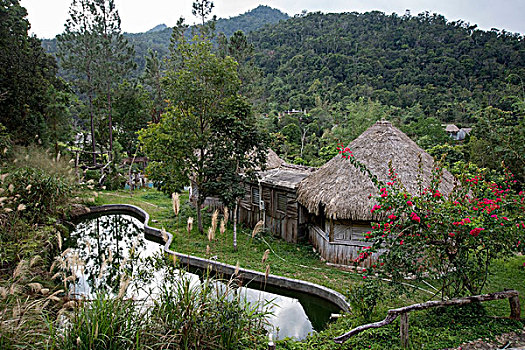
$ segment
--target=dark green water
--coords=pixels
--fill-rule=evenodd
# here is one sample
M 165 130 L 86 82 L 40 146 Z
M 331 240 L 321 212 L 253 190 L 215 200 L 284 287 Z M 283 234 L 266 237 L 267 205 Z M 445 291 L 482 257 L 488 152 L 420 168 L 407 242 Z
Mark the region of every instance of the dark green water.
M 87 217 L 77 223 L 69 238 L 64 241 L 65 248 L 69 248 L 68 259 L 77 263 L 75 280 L 71 289 L 80 297 L 90 297 L 102 290 L 117 295 L 124 275 L 133 276 L 127 292 L 127 297 L 142 299 L 154 296 L 158 286 L 162 280 L 161 272 L 152 268 L 154 257 L 162 254 L 162 246 L 151 237 L 145 237 L 142 221 L 128 214 L 107 214 Z M 271 301 L 273 315 L 268 318 L 274 328 L 273 333 L 276 338 L 292 337 L 303 340 L 310 332 L 324 330 L 331 314 L 340 311 L 338 307 L 321 298 L 297 292 L 266 286 L 261 290 L 257 282 L 242 288 L 238 291 L 243 294 L 249 302 L 258 302 Z M 199 274 L 180 271 L 199 284 Z

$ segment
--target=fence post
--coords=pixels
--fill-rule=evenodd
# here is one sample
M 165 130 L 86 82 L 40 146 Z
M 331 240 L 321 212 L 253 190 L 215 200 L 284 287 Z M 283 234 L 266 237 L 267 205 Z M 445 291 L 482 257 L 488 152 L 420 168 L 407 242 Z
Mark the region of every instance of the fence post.
M 401 346 L 404 348 L 408 348 L 409 340 L 409 314 L 410 313 L 406 312 L 400 314 L 400 330 Z
M 519 296 L 514 296 L 509 298 L 510 309 L 511 309 L 510 319 L 519 320 L 520 320 L 520 316 L 521 310 L 520 305 Z

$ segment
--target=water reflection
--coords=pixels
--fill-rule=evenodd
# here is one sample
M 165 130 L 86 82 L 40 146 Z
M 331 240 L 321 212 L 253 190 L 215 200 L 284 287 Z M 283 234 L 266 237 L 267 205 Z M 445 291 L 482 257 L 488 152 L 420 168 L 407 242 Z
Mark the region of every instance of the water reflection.
M 126 293 L 127 298 L 142 299 L 153 296 L 158 292 L 158 287 L 162 283 L 164 270 L 160 267 L 156 269 L 150 268 L 159 262 L 155 258 L 162 250 L 160 244 L 145 238 L 142 221 L 124 213 L 90 217 L 78 223 L 69 238 L 65 242 L 66 252 L 65 256 L 70 270 L 74 276 L 70 290 L 80 297 L 91 298 L 98 292 L 103 291 L 117 295 L 122 284 L 129 279 L 129 286 Z M 293 337 L 297 339 L 302 339 L 312 332 L 324 328 L 331 312 L 337 312 L 337 307 L 321 299 L 288 291 L 284 291 L 269 287 L 264 291 L 243 287 L 238 290 L 250 302 L 259 302 L 263 305 L 269 302 L 273 304 L 270 310 L 273 314 L 268 319 L 273 326 L 272 332 L 275 338 Z M 180 271 L 191 279 L 192 283 L 199 284 L 199 276 Z

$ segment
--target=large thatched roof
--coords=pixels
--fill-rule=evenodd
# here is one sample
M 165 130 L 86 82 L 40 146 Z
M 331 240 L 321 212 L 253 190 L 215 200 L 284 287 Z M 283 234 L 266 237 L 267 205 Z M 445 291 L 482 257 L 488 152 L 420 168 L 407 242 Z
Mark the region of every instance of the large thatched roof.
M 354 167 L 349 160 L 338 155 L 302 181 L 297 188 L 298 201 L 312 213 L 319 214 L 321 205 L 324 206 L 324 214 L 335 219 L 366 220 L 376 220 L 380 218 L 371 212 L 374 201 L 368 198 L 370 194 L 376 195 L 377 190 L 367 175 Z M 389 162 L 390 160 L 401 181 L 410 193 L 417 193 L 418 189 L 417 179 L 419 158 L 420 154 L 422 158 L 422 174 L 424 187 L 429 185 L 434 159 L 406 135 L 389 122 L 379 121 L 356 139 L 348 146 L 357 160 L 363 164 L 382 181 L 388 181 Z M 445 169 L 443 180 L 440 186 L 440 191 L 445 194 L 449 193 L 454 185 L 454 177 Z

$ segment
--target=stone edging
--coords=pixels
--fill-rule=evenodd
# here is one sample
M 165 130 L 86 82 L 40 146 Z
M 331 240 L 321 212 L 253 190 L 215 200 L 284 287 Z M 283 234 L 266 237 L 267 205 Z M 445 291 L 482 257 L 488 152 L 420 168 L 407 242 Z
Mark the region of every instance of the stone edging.
M 238 275 L 241 280 L 257 282 L 272 286 L 313 295 L 326 300 L 336 305 L 342 310 L 346 312 L 350 311 L 350 307 L 345 298 L 342 294 L 331 289 L 320 285 L 309 282 L 270 274 L 266 277 L 264 273 L 252 270 L 242 268 L 238 268 Z M 187 265 L 205 270 L 210 269 L 222 275 L 230 276 L 235 273 L 236 267 L 223 263 L 186 254 L 182 254 L 169 249 L 173 239 L 172 233 L 167 232 L 168 238 L 164 246 L 164 251 L 169 254 L 176 256 L 183 266 Z M 123 212 L 130 212 L 143 219 L 145 233 L 163 240 L 161 230 L 149 226 L 149 214 L 140 208 L 136 206 L 124 204 L 112 204 L 93 207 L 89 207 L 89 211 L 76 217 L 79 217 L 90 214 L 107 213 L 118 211 Z

